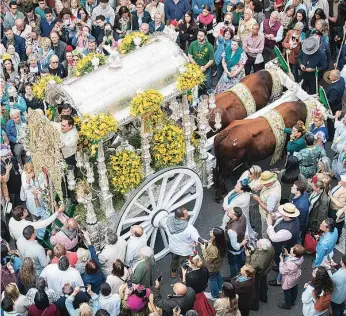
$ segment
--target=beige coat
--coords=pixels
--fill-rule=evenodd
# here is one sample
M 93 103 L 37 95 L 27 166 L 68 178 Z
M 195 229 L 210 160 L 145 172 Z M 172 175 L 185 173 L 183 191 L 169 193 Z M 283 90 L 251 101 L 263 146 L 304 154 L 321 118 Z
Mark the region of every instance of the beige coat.
M 216 312 L 216 316 L 241 316 L 239 309 L 235 312 L 229 312 L 229 299 L 227 298 L 219 298 L 221 299 L 217 299 L 214 304 L 214 308 Z
M 201 246 L 203 258 L 204 258 L 204 263 L 209 272 L 214 273 L 219 272 L 221 268 L 223 258 L 220 256 L 220 252 L 216 246 L 214 246 L 210 241 L 207 246 L 203 245 Z

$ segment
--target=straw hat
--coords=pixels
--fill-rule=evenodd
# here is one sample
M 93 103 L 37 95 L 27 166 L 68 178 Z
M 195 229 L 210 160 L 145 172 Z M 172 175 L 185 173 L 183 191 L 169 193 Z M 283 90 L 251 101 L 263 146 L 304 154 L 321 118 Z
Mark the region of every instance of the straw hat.
M 324 81 L 328 84 L 331 84 L 332 82 L 330 79 L 330 75 L 331 71 L 329 70 L 330 71 L 326 71 L 323 76 Z
M 293 217 L 291 218 L 297 217 L 300 215 L 300 211 L 298 210 L 294 204 L 290 203 L 285 203 L 284 205 L 280 205 L 278 208 L 278 211 L 283 215 L 289 217 Z
M 302 46 L 302 51 L 307 55 L 311 55 L 315 53 L 319 48 L 319 40 L 313 37 L 311 37 L 304 40 Z
M 262 184 L 266 184 L 274 182 L 277 178 L 277 175 L 274 173 L 270 171 L 265 171 L 261 173 L 259 183 Z

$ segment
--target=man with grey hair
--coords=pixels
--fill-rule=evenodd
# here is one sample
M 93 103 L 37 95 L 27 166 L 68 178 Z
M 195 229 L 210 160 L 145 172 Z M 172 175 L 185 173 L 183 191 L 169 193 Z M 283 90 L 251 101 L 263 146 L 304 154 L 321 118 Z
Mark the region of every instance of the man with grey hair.
M 21 119 L 21 114 L 20 110 L 16 109 L 11 109 L 10 114 L 10 120 L 7 121 L 6 126 L 6 133 L 10 142 L 11 147 L 11 151 L 12 151 L 19 165 L 19 169 L 22 170 L 24 165 L 22 158 L 24 151 L 23 143 L 24 139 L 24 133 L 26 126 Z
M 61 62 L 60 64 L 59 57 L 56 55 L 52 55 L 50 58 L 50 62 L 48 68 L 50 74 L 56 76 L 58 76 L 63 79 L 64 78 L 68 75 L 67 74 L 66 70 L 62 64 Z
M 31 34 L 32 28 L 30 25 L 25 24 L 24 19 L 19 18 L 15 20 L 15 24 L 12 28 L 14 34 L 20 36 L 26 40 L 26 43 L 29 39 Z
M 103 250 L 98 256 L 101 266 L 102 271 L 105 276 L 106 277 L 111 274 L 113 267 L 113 263 L 118 259 L 124 263 L 125 255 L 126 253 L 127 243 L 122 237 L 118 237 L 114 232 L 107 232 L 107 243 Z
M 274 58 L 274 48 L 276 44 L 280 42 L 283 38 L 283 27 L 280 22 L 280 15 L 278 11 L 273 11 L 271 14 L 269 19 L 266 19 L 261 23 L 260 30 L 264 35 L 265 39 L 265 43 L 263 52 L 264 64 Z
M 155 264 L 154 253 L 152 249 L 148 246 L 145 246 L 139 250 L 140 261 L 136 264 L 133 268 L 132 282 L 135 284 L 141 284 L 147 287 L 153 286 L 153 272 Z
M 245 251 L 246 255 L 246 263 L 250 264 L 254 268 L 256 272 L 255 283 L 256 291 L 256 295 L 254 304 L 252 308 L 254 310 L 259 310 L 259 302 L 260 300 L 265 303 L 267 302 L 267 293 L 268 289 L 267 282 L 267 275 L 270 271 L 273 265 L 274 261 L 274 249 L 269 239 L 261 239 L 257 241 L 257 248 L 252 253 L 248 250 Z

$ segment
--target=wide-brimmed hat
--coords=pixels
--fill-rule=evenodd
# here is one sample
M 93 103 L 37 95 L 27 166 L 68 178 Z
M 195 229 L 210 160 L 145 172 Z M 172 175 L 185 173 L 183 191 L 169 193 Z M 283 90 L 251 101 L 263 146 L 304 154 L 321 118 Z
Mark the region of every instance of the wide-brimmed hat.
M 273 182 L 277 179 L 277 175 L 274 173 L 270 171 L 265 171 L 261 173 L 259 181 L 260 184 L 267 184 Z
M 323 76 L 324 81 L 328 84 L 331 84 L 332 82 L 330 78 L 330 75 L 331 71 L 326 71 Z
M 336 217 L 335 222 L 338 223 L 343 222 L 345 219 L 345 213 L 343 208 L 339 209 L 336 213 Z
M 319 48 L 319 40 L 315 38 L 311 37 L 304 40 L 302 46 L 302 51 L 307 55 L 311 55 L 315 53 Z
M 300 211 L 298 210 L 294 204 L 290 203 L 285 203 L 284 205 L 280 205 L 278 208 L 278 211 L 283 215 L 289 217 L 297 217 L 300 215 Z

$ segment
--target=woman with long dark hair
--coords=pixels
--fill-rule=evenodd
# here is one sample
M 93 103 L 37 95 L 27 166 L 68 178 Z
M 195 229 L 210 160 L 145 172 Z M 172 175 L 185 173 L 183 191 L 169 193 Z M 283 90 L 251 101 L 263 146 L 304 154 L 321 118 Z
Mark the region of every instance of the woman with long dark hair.
M 310 29 L 314 29 L 315 27 L 315 25 L 316 21 L 322 19 L 322 20 L 326 20 L 326 16 L 323 10 L 324 9 L 318 8 L 315 11 L 313 16 L 310 20 Z
M 179 24 L 179 34 L 177 40 L 178 43 L 180 47 L 183 51 L 187 51 L 189 46 L 191 42 L 197 39 L 198 28 L 195 21 L 193 17 L 193 12 L 189 10 L 185 13 L 183 23 Z
M 127 6 L 121 6 L 119 9 L 118 13 L 115 18 L 114 23 L 114 28 L 113 26 L 114 31 L 118 34 L 119 38 L 124 38 L 127 33 L 131 30 L 132 26 L 132 16 Z
M 285 168 L 281 170 L 278 176 L 278 180 L 280 181 L 281 185 L 281 200 L 280 204 L 286 203 L 290 201 L 289 200 L 291 193 L 291 188 L 296 181 L 306 181 L 305 177 L 300 173 L 299 164 L 298 158 L 292 155 L 290 155 L 287 160 Z
M 222 266 L 223 260 L 226 254 L 227 248 L 226 243 L 225 234 L 223 229 L 219 227 L 214 227 L 210 232 L 210 240 L 206 243 L 201 245 L 201 247 L 205 265 L 209 272 L 209 282 L 211 293 L 206 294 L 208 299 L 214 299 L 219 298 L 221 289 L 222 289 L 223 280 L 222 276 L 220 272 Z
M 321 311 L 317 311 L 315 308 L 315 304 L 320 297 L 327 295 L 332 293 L 333 289 L 333 283 L 325 267 L 320 266 L 313 271 L 313 279 L 308 283 L 304 285 L 305 290 L 302 295 L 303 311 L 304 316 L 324 315 L 329 310 Z
M 305 39 L 305 34 L 308 28 L 308 21 L 307 17 L 306 12 L 304 9 L 300 9 L 296 11 L 295 16 L 287 28 L 289 30 L 293 29 L 297 22 L 302 22 L 304 26 L 302 32 L 304 36 L 302 39 Z
M 222 287 L 222 289 L 221 298 L 217 299 L 214 304 L 214 308 L 216 312 L 216 316 L 241 316 L 240 312 L 238 308 L 238 297 L 235 290 L 235 286 L 231 283 L 225 282 Z

